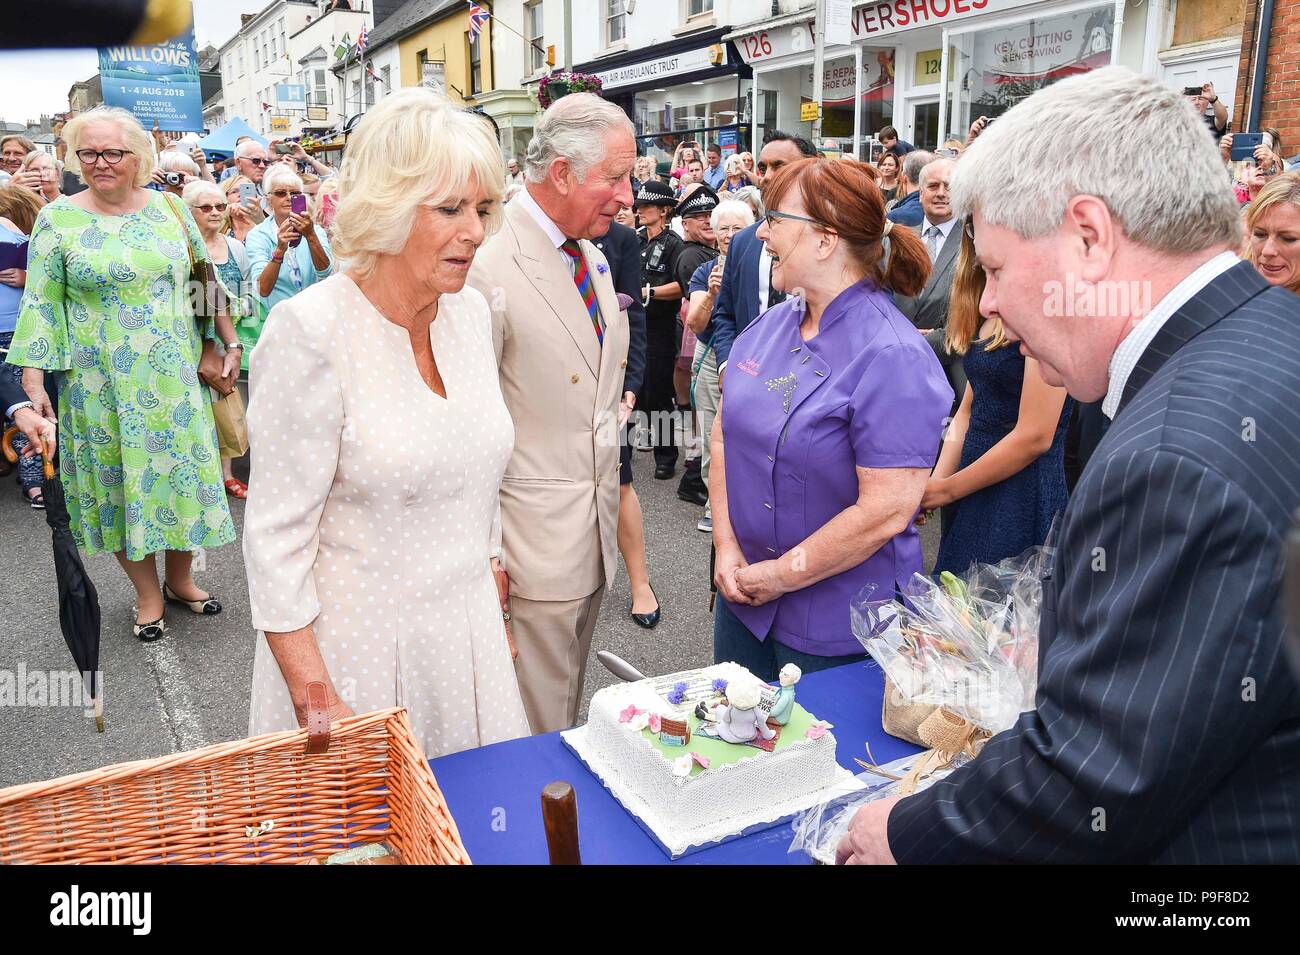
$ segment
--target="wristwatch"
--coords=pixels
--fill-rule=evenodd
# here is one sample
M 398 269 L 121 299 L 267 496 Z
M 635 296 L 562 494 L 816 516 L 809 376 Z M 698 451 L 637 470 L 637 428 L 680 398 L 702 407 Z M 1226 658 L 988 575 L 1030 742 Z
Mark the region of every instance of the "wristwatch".
M 1208 101 L 1211 105 L 1217 103 L 1219 98 L 1216 94 L 1213 98 Z

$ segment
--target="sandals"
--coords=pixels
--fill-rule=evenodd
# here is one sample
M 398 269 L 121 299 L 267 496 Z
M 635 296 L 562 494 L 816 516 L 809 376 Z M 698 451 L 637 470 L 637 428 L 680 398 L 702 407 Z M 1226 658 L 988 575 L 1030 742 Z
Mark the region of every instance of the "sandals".
M 241 481 L 235 478 L 224 481 L 224 486 L 229 496 L 243 500 L 247 498 L 248 486 Z
M 175 593 L 165 581 L 162 590 L 166 602 L 184 605 L 193 613 L 199 615 L 214 615 L 222 612 L 222 607 L 219 601 L 211 595 L 203 600 L 186 600 Z
M 29 489 L 25 487 L 21 489 L 23 496 L 28 502 L 30 507 L 35 510 L 44 510 L 46 507 L 43 496 L 43 490 L 39 487 Z M 28 490 L 36 490 L 39 492 L 34 496 L 30 495 Z
M 133 634 L 143 642 L 152 642 L 161 638 L 167 631 L 165 616 L 146 624 L 133 624 Z

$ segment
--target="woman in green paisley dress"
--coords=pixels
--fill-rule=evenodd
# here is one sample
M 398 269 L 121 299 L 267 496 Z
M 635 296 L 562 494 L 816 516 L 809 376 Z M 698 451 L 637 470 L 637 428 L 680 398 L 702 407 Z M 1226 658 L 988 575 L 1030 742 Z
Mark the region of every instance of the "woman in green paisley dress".
M 63 134 L 87 191 L 52 202 L 41 211 L 31 237 L 26 288 L 8 361 L 24 367 L 23 386 L 39 412 L 54 417 L 44 385 L 45 371 L 59 372 L 59 460 L 73 535 L 87 553 L 114 552 L 133 584 L 139 601 L 133 632 L 143 640 L 159 639 L 165 631 L 164 601 L 182 604 L 198 615 L 220 612 L 220 602 L 197 586 L 191 575 L 192 551 L 233 542 L 235 531 L 226 500 L 208 391 L 197 375 L 202 338 L 187 297 L 191 257 L 206 259 L 206 248 L 192 217 L 179 200 L 145 189 L 155 163 L 148 135 L 128 112 L 100 106 L 69 122 Z M 215 319 L 216 332 L 229 347 L 222 373 L 231 381 L 238 371 L 239 351 L 229 314 Z M 165 550 L 165 581 L 160 589 L 154 555 Z

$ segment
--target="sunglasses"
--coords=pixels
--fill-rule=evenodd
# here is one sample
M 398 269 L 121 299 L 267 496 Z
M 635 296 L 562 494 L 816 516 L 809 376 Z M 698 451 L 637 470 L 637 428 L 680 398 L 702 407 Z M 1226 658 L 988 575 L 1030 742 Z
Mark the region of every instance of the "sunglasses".
M 274 160 L 263 158 L 250 158 L 243 160 L 259 166 L 266 167 L 270 165 Z
M 76 150 L 77 159 L 84 165 L 94 165 L 101 156 L 108 165 L 117 165 L 127 155 L 127 151 L 119 149 L 110 149 L 99 151 L 88 149 Z
M 227 203 L 223 202 L 215 204 L 200 204 L 193 207 L 207 215 L 213 211 L 225 212 L 228 207 Z
M 298 195 L 302 194 L 301 190 L 277 189 L 271 192 L 270 195 L 281 199 L 287 196 Z

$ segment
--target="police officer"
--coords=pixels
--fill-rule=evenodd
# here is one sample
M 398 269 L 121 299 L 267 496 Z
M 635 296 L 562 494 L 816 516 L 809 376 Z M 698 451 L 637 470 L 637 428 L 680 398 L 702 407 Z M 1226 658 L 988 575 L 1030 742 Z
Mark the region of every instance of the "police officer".
M 712 230 L 711 217 L 720 200 L 715 190 L 706 184 L 698 184 L 678 202 L 674 212 L 680 221 L 685 241 L 675 269 L 675 277 L 686 295 L 692 278 L 699 266 L 718 257 L 717 242 Z M 707 490 L 701 475 L 701 450 L 698 441 L 707 437 L 696 434 L 695 421 L 691 406 L 691 367 L 689 358 L 678 361 L 675 370 L 675 395 L 679 399 L 678 410 L 688 445 L 683 474 L 677 492 L 679 499 L 702 506 L 708 502 Z M 678 355 L 683 331 L 680 319 L 677 327 Z
M 671 188 L 656 179 L 642 184 L 634 199 L 634 207 L 641 222 L 642 296 L 646 314 L 646 366 L 643 387 L 637 401 L 637 411 L 650 416 L 656 467 L 654 477 L 663 481 L 673 477 L 678 456 L 672 420 L 675 401 L 673 374 L 679 344 L 677 322 L 683 291 L 676 278 L 676 264 L 685 243 L 669 226 L 676 200 Z

